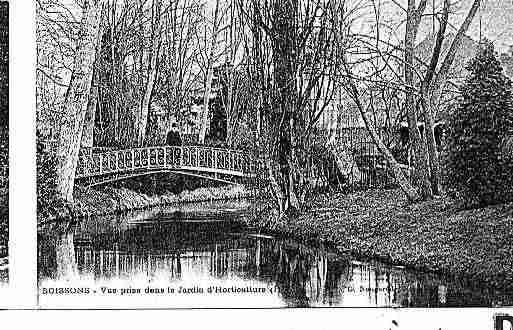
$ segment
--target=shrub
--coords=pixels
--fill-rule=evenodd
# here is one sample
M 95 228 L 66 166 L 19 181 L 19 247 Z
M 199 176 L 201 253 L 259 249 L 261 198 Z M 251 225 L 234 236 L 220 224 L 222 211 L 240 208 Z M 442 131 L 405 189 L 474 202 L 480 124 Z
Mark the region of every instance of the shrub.
M 37 136 L 36 156 L 37 174 L 37 205 L 38 215 L 45 214 L 58 204 L 56 197 L 56 184 L 55 180 L 56 176 L 56 170 L 57 158 L 54 151 L 46 146 L 38 131 Z
M 504 142 L 513 135 L 513 115 L 511 81 L 502 72 L 502 68 L 496 57 L 493 45 L 489 42 L 484 42 L 475 58 L 468 63 L 467 68 L 471 73 L 460 90 L 461 96 L 458 102 L 458 106 L 449 118 L 449 132 L 446 159 L 446 183 L 450 192 L 463 199 L 468 206 L 481 206 L 495 204 L 513 199 L 513 162 L 503 151 Z

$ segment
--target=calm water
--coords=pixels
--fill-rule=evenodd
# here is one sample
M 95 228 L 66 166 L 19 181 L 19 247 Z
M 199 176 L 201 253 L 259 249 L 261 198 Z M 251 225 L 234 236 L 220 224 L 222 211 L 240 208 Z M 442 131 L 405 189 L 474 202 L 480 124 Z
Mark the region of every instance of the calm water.
M 234 202 L 187 205 L 176 209 L 153 210 L 115 217 L 104 217 L 90 219 L 58 235 L 40 234 L 38 259 L 40 287 L 48 283 L 66 283 L 72 273 L 73 286 L 82 286 L 88 283 L 121 283 L 132 285 L 137 280 L 148 285 L 168 285 L 206 288 L 211 283 L 224 288 L 266 287 L 274 290 L 261 303 L 261 307 L 290 306 L 348 306 L 357 307 L 393 306 L 420 307 L 513 305 L 512 293 L 496 291 L 481 284 L 462 279 L 418 272 L 377 262 L 356 260 L 327 247 L 268 235 L 261 235 L 240 223 L 246 205 Z M 232 295 L 225 295 L 223 300 L 216 300 L 218 307 L 245 307 Z M 260 306 L 260 294 L 243 293 L 248 306 Z

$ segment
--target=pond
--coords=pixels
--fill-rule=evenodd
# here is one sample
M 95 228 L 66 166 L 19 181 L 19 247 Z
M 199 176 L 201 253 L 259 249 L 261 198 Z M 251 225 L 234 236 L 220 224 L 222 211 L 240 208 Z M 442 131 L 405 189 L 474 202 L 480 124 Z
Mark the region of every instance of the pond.
M 174 307 L 433 307 L 513 305 L 512 295 L 466 279 L 421 272 L 370 260 L 359 260 L 321 244 L 306 243 L 289 238 L 261 233 L 244 225 L 243 217 L 247 216 L 247 202 L 218 202 L 189 204 L 174 208 L 155 209 L 116 216 L 91 218 L 62 231 L 49 230 L 39 232 L 38 266 L 40 303 L 43 307 Z

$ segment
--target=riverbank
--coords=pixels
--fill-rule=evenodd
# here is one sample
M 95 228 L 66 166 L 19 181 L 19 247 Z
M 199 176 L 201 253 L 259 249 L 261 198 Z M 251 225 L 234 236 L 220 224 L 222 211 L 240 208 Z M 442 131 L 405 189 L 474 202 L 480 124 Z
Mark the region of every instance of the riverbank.
M 190 191 L 186 191 L 176 194 L 169 192 L 164 194 L 152 196 L 125 188 L 117 188 L 107 187 L 100 189 L 89 188 L 76 186 L 74 193 L 74 203 L 71 207 L 67 208 L 62 207 L 43 214 L 38 213 L 38 224 L 67 219 L 82 217 L 98 216 L 122 213 L 135 210 L 140 210 L 155 207 L 172 205 L 186 203 L 238 199 L 247 198 L 253 195 L 253 191 L 241 185 L 229 185 L 231 186 L 207 187 L 200 188 Z
M 350 194 L 320 195 L 312 204 L 308 211 L 296 217 L 271 221 L 263 218 L 250 220 L 250 225 L 271 231 L 307 240 L 319 240 L 335 245 L 341 252 L 363 257 L 376 258 L 388 263 L 396 264 L 423 270 L 465 276 L 477 280 L 486 282 L 500 289 L 513 290 L 513 203 L 498 205 L 476 210 L 459 210 L 454 202 L 444 199 L 439 199 L 411 205 L 400 190 L 373 190 Z

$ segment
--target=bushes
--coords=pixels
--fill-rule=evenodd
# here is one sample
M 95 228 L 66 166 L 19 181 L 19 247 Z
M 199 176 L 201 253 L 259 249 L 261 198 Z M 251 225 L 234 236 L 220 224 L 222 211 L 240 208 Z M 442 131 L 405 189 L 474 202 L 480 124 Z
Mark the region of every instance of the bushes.
M 38 131 L 37 138 L 36 158 L 37 172 L 37 204 L 38 216 L 42 216 L 46 214 L 58 205 L 59 203 L 56 198 L 56 184 L 55 180 L 56 176 L 55 171 L 56 171 L 57 157 L 54 151 L 45 146 L 45 145 Z
M 504 144 L 513 134 L 513 114 L 511 82 L 502 72 L 502 68 L 495 56 L 493 45 L 485 41 L 476 57 L 466 66 L 471 74 L 460 89 L 461 97 L 458 105 L 449 120 L 449 131 L 446 161 L 446 183 L 450 192 L 464 200 L 467 206 L 483 206 L 513 200 L 513 162 L 510 155 L 504 152 Z

